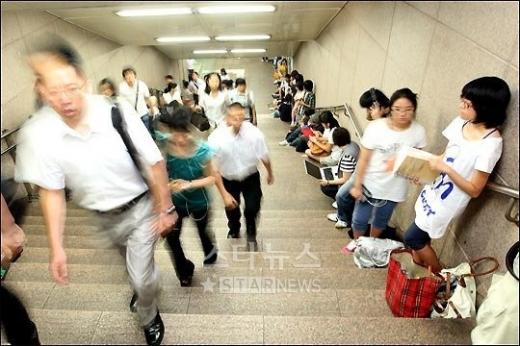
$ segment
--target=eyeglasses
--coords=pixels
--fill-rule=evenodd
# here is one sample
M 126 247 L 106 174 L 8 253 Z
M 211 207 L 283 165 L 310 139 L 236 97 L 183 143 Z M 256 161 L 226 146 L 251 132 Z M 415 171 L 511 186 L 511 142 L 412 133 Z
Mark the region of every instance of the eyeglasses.
M 48 97 L 52 99 L 57 99 L 62 93 L 66 96 L 71 98 L 79 96 L 81 93 L 84 85 L 73 85 L 61 90 L 52 89 L 54 90 L 48 90 Z
M 412 113 L 414 110 L 414 108 L 407 108 L 403 109 L 399 108 L 393 108 L 392 106 L 391 110 L 392 112 L 399 113 Z
M 471 102 L 471 101 L 466 100 L 462 98 L 461 97 L 460 102 L 461 102 L 463 106 L 462 108 L 465 109 L 473 108 L 473 106 Z

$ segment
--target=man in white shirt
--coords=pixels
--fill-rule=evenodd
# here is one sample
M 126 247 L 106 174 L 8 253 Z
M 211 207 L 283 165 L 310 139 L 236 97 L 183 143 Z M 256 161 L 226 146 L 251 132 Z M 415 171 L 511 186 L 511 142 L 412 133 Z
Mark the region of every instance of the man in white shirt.
M 159 276 L 158 267 L 154 262 L 154 247 L 159 236 L 168 233 L 177 218 L 171 201 L 165 164 L 161 154 L 131 106 L 125 102 L 120 107 L 125 127 L 119 134 L 112 122 L 112 104 L 106 97 L 98 95 L 87 95 L 85 91 L 87 80 L 78 55 L 70 46 L 56 37 L 52 37 L 53 46 L 43 47 L 30 55 L 31 66 L 40 80 L 39 90 L 47 104 L 31 117 L 20 130 L 17 149 L 16 180 L 38 185 L 41 204 L 50 246 L 50 271 L 54 280 L 59 284 L 68 284 L 67 260 L 63 244 L 65 227 L 66 206 L 63 190 L 67 185 L 73 192 L 73 198 L 79 206 L 94 211 L 99 225 L 100 236 L 104 236 L 125 255 L 128 275 L 135 293 L 130 309 L 136 309 L 148 345 L 159 345 L 164 335 L 164 327 L 157 306 L 159 287 Z M 141 157 L 141 166 L 148 170 L 147 185 L 129 153 L 130 149 L 122 140 L 125 133 L 129 136 L 137 155 Z
M 194 71 L 192 74 L 192 79 L 190 83 L 189 82 L 188 90 L 192 92 L 194 97 L 195 104 L 198 105 L 200 100 L 201 95 L 204 93 L 206 87 L 206 83 L 199 76 L 198 72 Z
M 244 108 L 239 102 L 229 105 L 226 120 L 228 126 L 220 126 L 209 136 L 208 143 L 216 151 L 215 160 L 218 171 L 221 177 L 217 177 L 217 186 L 224 200 L 229 229 L 228 238 L 239 238 L 241 213 L 240 208 L 240 194 L 244 196 L 245 204 L 244 212 L 246 220 L 247 237 L 249 250 L 256 251 L 258 247 L 256 240 L 256 220 L 261 204 L 262 193 L 259 173 L 257 167 L 260 160 L 268 172 L 267 181 L 269 185 L 273 184 L 274 178 L 266 144 L 264 136 L 257 127 L 248 122 L 244 122 Z
M 119 85 L 119 93 L 121 97 L 125 98 L 138 114 L 150 133 L 152 133 L 151 119 L 150 119 L 147 106 L 149 103 L 149 99 L 150 95 L 148 87 L 143 81 L 136 79 L 136 72 L 134 68 L 129 66 L 124 68 L 122 71 L 122 75 L 124 79 Z
M 242 78 L 237 78 L 235 82 L 236 88 L 229 93 L 229 99 L 230 103 L 238 102 L 241 103 L 244 108 L 245 114 L 245 120 L 250 121 L 253 125 L 257 126 L 257 120 L 255 103 L 254 99 L 253 92 L 247 88 L 246 80 Z

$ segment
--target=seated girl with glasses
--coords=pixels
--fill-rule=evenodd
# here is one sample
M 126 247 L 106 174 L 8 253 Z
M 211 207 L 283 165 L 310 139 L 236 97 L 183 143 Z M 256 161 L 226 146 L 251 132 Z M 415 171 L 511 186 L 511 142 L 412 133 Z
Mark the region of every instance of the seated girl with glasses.
M 506 82 L 496 77 L 482 77 L 469 82 L 462 89 L 458 117 L 454 119 L 442 133 L 449 141 L 443 154 L 434 158 L 430 162 L 431 167 L 441 172 L 437 179 L 431 184 L 424 187 L 417 200 L 415 206 L 416 218 L 409 228 L 404 237 L 405 245 L 413 250 L 413 255 L 415 262 L 432 268 L 432 272 L 438 272 L 442 269 L 437 256 L 431 245 L 431 239 L 437 239 L 442 237 L 451 221 L 463 212 L 471 199 L 478 197 L 486 185 L 489 177 L 502 153 L 502 145 L 503 141 L 497 127 L 503 124 L 506 118 L 506 110 L 511 97 L 510 90 Z
M 367 127 L 361 141 L 362 147 L 356 170 L 354 185 L 350 190 L 350 194 L 357 200 L 353 215 L 353 231 L 355 239 L 366 234 L 370 218 L 374 213 L 370 233 L 370 237 L 379 237 L 385 228 L 397 203 L 404 201 L 406 197 L 408 186 L 406 179 L 395 175 L 387 170 L 388 160 L 392 159 L 402 145 L 423 149 L 426 145 L 426 138 L 425 129 L 414 120 L 417 107 L 417 96 L 408 87 L 394 92 L 390 99 L 390 116 L 372 121 Z

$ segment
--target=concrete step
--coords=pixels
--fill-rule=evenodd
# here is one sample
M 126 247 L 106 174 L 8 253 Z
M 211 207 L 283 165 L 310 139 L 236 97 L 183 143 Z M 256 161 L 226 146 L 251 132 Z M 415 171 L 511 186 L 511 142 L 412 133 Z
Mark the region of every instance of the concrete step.
M 324 221 L 320 227 L 312 228 L 290 228 L 268 227 L 260 224 L 257 231 L 260 236 L 271 238 L 282 238 L 286 239 L 291 238 L 295 239 L 304 238 L 324 238 L 328 239 L 335 238 L 347 238 L 346 229 L 336 229 L 333 222 Z M 97 226 L 88 225 L 67 225 L 65 229 L 66 236 L 87 235 L 97 235 Z M 25 233 L 30 237 L 33 235 L 46 235 L 46 229 L 44 225 L 26 224 L 22 226 Z M 195 225 L 191 222 L 187 222 L 183 225 L 182 232 L 182 236 L 194 237 L 198 237 Z M 210 228 L 218 238 L 226 238 L 228 231 L 227 225 L 217 226 L 211 223 Z M 240 232 L 244 233 L 245 229 Z
M 220 315 L 306 316 L 328 316 L 347 317 L 351 316 L 366 317 L 392 317 L 391 313 L 386 303 L 383 290 L 374 290 L 366 291 L 358 289 L 323 289 L 312 291 L 299 290 L 288 287 L 280 287 L 269 292 L 261 293 L 249 293 L 231 294 L 208 290 L 202 287 L 182 287 L 176 286 L 162 286 L 158 305 L 161 312 L 167 313 Z M 73 283 L 63 286 L 51 283 L 11 282 L 5 282 L 6 287 L 17 294 L 28 308 L 55 310 L 112 311 L 126 312 L 133 292 L 128 284 L 81 284 Z
M 305 267 L 316 268 L 356 268 L 351 255 L 346 256 L 338 251 L 332 252 L 327 252 L 311 251 L 310 253 L 300 252 L 283 252 L 283 257 L 278 254 L 274 254 L 263 252 L 258 252 L 254 253 L 237 251 L 233 252 L 219 251 L 217 262 L 213 266 L 220 267 L 263 268 L 276 269 Z M 100 265 L 111 264 L 124 265 L 125 261 L 117 249 L 68 249 L 66 251 L 68 264 L 96 264 Z M 19 263 L 48 263 L 49 259 L 49 252 L 48 248 L 26 247 L 23 254 L 15 265 Z M 167 267 L 171 262 L 171 252 L 168 247 L 160 247 L 155 252 L 155 258 L 156 262 Z M 204 257 L 203 252 L 199 250 L 187 250 L 184 254 L 197 265 L 202 264 Z
M 324 239 L 300 238 L 302 239 L 267 238 L 260 233 L 257 237 L 259 251 L 270 252 L 301 252 L 308 248 L 311 253 L 317 251 L 338 251 L 350 241 L 345 237 L 341 237 L 330 239 Z M 94 236 L 90 235 L 84 235 L 80 236 L 66 235 L 63 242 L 65 249 L 102 249 L 113 248 L 109 239 L 99 235 Z M 229 239 L 222 236 L 215 238 L 219 250 L 224 251 L 247 251 L 246 246 L 247 242 L 247 238 Z M 183 235 L 181 238 L 184 250 L 201 250 L 200 239 L 196 236 Z M 48 247 L 48 237 L 45 235 L 31 235 L 27 240 L 27 247 Z M 160 238 L 158 246 L 163 246 L 167 242 Z
M 363 270 L 351 267 L 341 268 L 297 268 L 288 266 L 281 269 L 275 269 L 260 267 L 240 267 L 202 266 L 197 262 L 192 287 L 203 287 L 202 283 L 209 285 L 215 290 L 222 293 L 257 293 L 272 290 L 277 285 L 298 289 L 380 289 L 386 286 L 386 269 L 369 269 Z M 68 273 L 70 282 L 81 284 L 121 284 L 129 282 L 126 267 L 122 264 L 101 265 L 97 264 L 68 264 Z M 47 263 L 14 263 L 4 282 L 38 282 L 52 283 Z M 159 263 L 162 285 L 179 285 L 171 263 Z
M 376 318 L 352 316 L 348 317 L 305 317 L 288 316 L 234 315 L 180 314 L 160 313 L 165 326 L 165 336 L 162 344 L 339 344 L 470 344 L 469 334 L 474 325 L 473 320 L 448 320 L 408 319 L 388 317 L 380 317 Z M 144 335 L 138 324 L 135 314 L 128 312 L 100 311 L 85 311 L 30 309 L 29 313 L 37 326 L 42 344 L 145 344 Z

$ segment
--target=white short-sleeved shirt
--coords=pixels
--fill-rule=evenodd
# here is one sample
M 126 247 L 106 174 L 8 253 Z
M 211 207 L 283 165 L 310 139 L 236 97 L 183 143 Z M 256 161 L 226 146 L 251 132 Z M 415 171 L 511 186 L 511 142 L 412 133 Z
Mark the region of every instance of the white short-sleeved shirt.
M 202 93 L 200 95 L 199 105 L 203 108 L 208 119 L 212 127 L 215 127 L 221 124 L 224 120 L 227 110 L 227 106 L 230 104 L 227 92 L 219 91 L 216 97 L 210 94 Z
M 151 97 L 150 96 L 149 90 L 146 84 L 142 81 L 136 80 L 133 87 L 130 87 L 126 81 L 122 81 L 119 85 L 119 92 L 120 96 L 124 97 L 129 103 L 137 112 L 139 116 L 147 115 L 148 111 L 148 107 L 147 109 L 145 98 Z M 136 102 L 137 86 L 139 82 L 139 95 L 137 98 L 137 107 Z
M 431 238 L 439 238 L 443 236 L 451 220 L 462 213 L 470 201 L 471 197 L 463 191 L 445 174 L 441 174 L 431 185 L 426 185 L 421 192 L 415 204 L 416 217 L 415 222 L 417 226 L 429 234 Z M 445 151 L 444 162 L 452 168 L 465 179 L 469 179 L 475 170 L 487 173 L 491 173 L 502 153 L 502 137 L 489 136 L 480 140 L 472 141 L 466 140 L 463 135 L 463 126 L 466 122 L 461 118 L 457 116 L 442 133 L 449 141 Z
M 179 86 L 177 86 L 171 91 L 167 93 L 163 93 L 163 97 L 165 104 L 168 104 L 175 100 L 181 104 L 182 105 L 183 104 L 181 96 L 181 93 L 179 89 Z
M 62 189 L 66 186 L 73 190 L 73 198 L 78 205 L 87 209 L 105 211 L 121 206 L 148 189 L 132 160 L 119 134 L 113 126 L 111 116 L 111 104 L 105 96 L 86 95 L 85 124 L 90 130 L 84 135 L 67 126 L 59 115 L 51 107 L 42 107 L 20 130 L 15 173 L 16 180 L 32 183 L 47 189 L 54 190 Z M 120 106 L 127 126 L 127 130 L 144 165 L 153 165 L 163 159 L 159 150 L 133 108 L 124 101 Z
M 216 151 L 215 160 L 216 166 L 223 177 L 229 180 L 234 180 L 241 181 L 257 171 L 257 167 L 260 160 L 268 160 L 268 151 L 264 136 L 260 130 L 255 126 L 248 122 L 243 122 L 239 132 L 236 136 L 230 126 L 220 126 L 209 136 L 208 143 Z
M 424 148 L 426 145 L 426 136 L 424 127 L 413 120 L 409 128 L 403 131 L 395 131 L 388 126 L 389 119 L 383 118 L 371 122 L 367 127 L 361 141 L 363 147 L 373 151 L 371 159 L 367 167 L 363 184 L 371 193 L 373 198 L 401 202 L 405 200 L 408 188 L 408 183 L 405 178 L 395 175 L 391 172 L 387 171 L 386 161 L 394 156 L 402 145 L 405 145 L 417 148 Z

